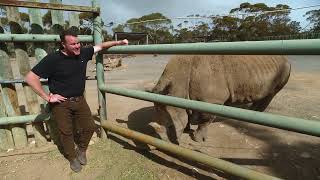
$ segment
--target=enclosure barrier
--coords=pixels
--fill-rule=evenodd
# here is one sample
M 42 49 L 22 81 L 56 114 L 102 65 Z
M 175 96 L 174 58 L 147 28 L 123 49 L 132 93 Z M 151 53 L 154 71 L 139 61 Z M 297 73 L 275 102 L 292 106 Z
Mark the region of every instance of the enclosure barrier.
M 249 169 L 221 159 L 215 158 L 211 156 L 185 148 L 179 146 L 147 135 L 118 126 L 106 121 L 104 121 L 101 125 L 107 130 L 131 139 L 134 139 L 151 145 L 163 150 L 200 163 L 217 169 L 222 171 L 242 178 L 260 180 L 260 179 L 267 180 L 275 180 L 280 178 L 274 177 Z
M 129 138 L 133 138 L 150 144 L 157 147 L 179 155 L 199 162 L 222 171 L 227 172 L 233 175 L 249 179 L 276 179 L 276 178 L 244 168 L 235 164 L 228 162 L 199 153 L 191 151 L 149 136 L 123 128 L 111 125 L 106 119 L 106 105 L 105 92 L 117 94 L 157 102 L 166 103 L 170 105 L 208 112 L 230 117 L 239 118 L 248 122 L 252 122 L 305 133 L 312 135 L 319 136 L 319 123 L 296 118 L 290 118 L 286 117 L 286 123 L 277 124 L 275 119 L 282 120 L 282 116 L 267 115 L 254 112 L 241 111 L 236 109 L 217 105 L 212 106 L 204 103 L 170 97 L 163 97 L 160 95 L 153 95 L 149 93 L 119 88 L 106 87 L 103 74 L 103 62 L 102 53 L 112 53 L 117 54 L 128 53 L 133 54 L 137 53 L 152 54 L 234 54 L 238 55 L 245 54 L 259 54 L 270 55 L 274 54 L 311 55 L 320 55 L 320 40 L 286 40 L 284 41 L 269 41 L 247 42 L 242 42 L 204 43 L 180 44 L 174 44 L 130 46 L 123 46 L 113 47 L 99 54 L 96 59 L 97 79 L 99 90 L 98 94 L 99 100 L 99 111 L 101 123 L 103 127 L 109 130 L 123 135 Z M 44 3 L 6 0 L 0 2 L 0 5 L 8 6 L 37 8 L 57 10 L 77 11 L 84 12 L 91 12 L 95 14 L 94 23 L 94 38 L 86 36 L 82 37 L 79 36 L 82 41 L 89 42 L 93 39 L 95 44 L 102 42 L 102 35 L 100 11 L 95 0 L 93 0 L 93 8 L 85 7 Z M 26 35 L 20 34 L 0 35 L 0 41 L 21 42 L 55 42 L 59 41 L 58 35 Z M 0 118 L 0 125 L 18 123 L 35 122 L 41 120 L 48 120 L 48 114 L 36 114 L 35 115 L 4 117 Z M 64 22 L 62 16 L 55 14 L 53 17 L 57 24 Z M 293 125 L 299 121 L 304 121 L 304 128 L 299 128 L 299 124 Z M 4 84 L 13 79 L 2 79 Z M 199 106 L 203 106 L 204 109 L 199 109 L 192 104 Z M 44 53 L 39 51 L 38 55 L 43 57 Z M 252 115 L 259 118 L 252 120 Z M 41 50 L 41 46 L 35 51 Z M 267 124 L 264 119 L 268 119 Z
M 27 115 L 21 116 L 5 117 L 1 117 L 0 120 L 0 125 L 17 124 L 23 123 L 36 122 L 46 121 L 50 119 L 50 114 L 39 114 L 37 115 Z
M 151 93 L 141 91 L 115 87 L 107 87 L 100 84 L 99 89 L 109 93 L 125 96 L 148 101 L 155 102 L 187 109 L 190 109 L 210 113 L 243 121 L 258 124 L 292 131 L 310 135 L 320 137 L 320 122 L 313 120 L 308 120 L 297 118 L 271 114 L 271 113 L 260 112 L 249 110 L 232 107 L 221 105 L 214 104 L 198 101 L 175 97 L 162 95 Z
M 35 34 L 0 34 L 0 41 L 13 42 L 60 42 L 60 38 L 59 35 L 53 35 Z M 88 35 L 79 35 L 79 40 L 82 42 L 93 42 L 93 37 Z
M 310 39 L 306 40 L 284 40 L 262 41 L 254 41 L 232 42 L 226 42 L 204 43 L 192 43 L 170 44 L 144 45 L 116 46 L 103 51 L 103 53 L 116 54 L 209 54 L 238 55 L 320 55 L 320 39 Z

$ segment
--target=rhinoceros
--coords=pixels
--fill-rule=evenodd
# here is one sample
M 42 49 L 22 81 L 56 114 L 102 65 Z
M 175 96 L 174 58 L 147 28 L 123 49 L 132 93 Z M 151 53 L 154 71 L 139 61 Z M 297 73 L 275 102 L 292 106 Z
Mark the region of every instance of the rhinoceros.
M 273 98 L 285 85 L 288 81 L 290 75 L 291 67 L 286 56 L 274 55 L 270 56 L 264 55 L 178 55 L 170 59 L 163 72 L 158 82 L 152 90 L 153 93 L 171 96 L 217 104 L 245 108 L 257 111 L 264 111 L 270 103 Z M 189 129 L 191 120 L 198 126 L 197 129 L 190 135 L 192 139 L 199 142 L 206 141 L 208 125 L 215 119 L 215 115 L 175 107 L 157 103 L 155 103 L 155 113 L 153 120 L 150 124 L 162 139 L 176 143 L 179 143 L 179 138 L 185 129 Z

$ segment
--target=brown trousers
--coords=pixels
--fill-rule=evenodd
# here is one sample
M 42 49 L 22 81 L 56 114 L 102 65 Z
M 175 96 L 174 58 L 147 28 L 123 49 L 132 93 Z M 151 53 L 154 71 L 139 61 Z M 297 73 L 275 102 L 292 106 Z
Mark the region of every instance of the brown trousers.
M 59 103 L 54 103 L 50 104 L 52 116 L 56 122 L 58 127 L 60 139 L 64 152 L 65 157 L 69 160 L 72 160 L 76 158 L 75 145 L 73 144 L 77 144 L 78 148 L 82 151 L 86 151 L 91 138 L 93 134 L 97 127 L 92 118 L 90 109 L 84 97 L 81 96 L 76 98 L 66 100 L 65 102 Z

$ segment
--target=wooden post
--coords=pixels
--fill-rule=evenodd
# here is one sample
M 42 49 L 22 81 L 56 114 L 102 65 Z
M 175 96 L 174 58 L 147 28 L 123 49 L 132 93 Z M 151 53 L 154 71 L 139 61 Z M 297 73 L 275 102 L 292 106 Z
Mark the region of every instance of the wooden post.
M 51 10 L 52 25 L 53 33 L 55 34 L 59 34 L 62 32 L 64 23 L 63 11 L 55 10 Z M 56 121 L 52 120 L 48 122 L 50 123 L 49 124 L 50 134 L 53 141 L 58 147 L 60 149 L 62 149 L 62 147 L 59 136 L 57 125 Z M 60 0 L 51 0 L 48 2 L 58 4 L 62 4 L 62 1 Z
M 64 22 L 63 11 L 57 10 L 51 10 L 52 24 L 53 32 L 56 34 L 60 34 L 60 33 L 63 29 Z M 58 4 L 62 4 L 62 0 L 50 0 L 49 2 L 51 3 Z
M 14 148 L 14 143 L 10 126 L 0 126 L 0 149 L 2 150 L 6 150 L 12 148 Z M 11 68 L 9 61 L 9 58 L 6 52 L 2 50 L 0 50 L 0 80 L 5 79 L 7 72 L 6 68 Z M 9 99 L 7 98 L 9 97 L 4 97 L 3 89 L 7 89 L 8 87 L 8 85 L 1 84 L 0 87 L 0 117 L 4 117 L 7 116 L 6 108 L 5 104 L 5 100 Z
M 13 141 L 12 141 L 11 146 L 10 148 L 10 146 L 10 145 L 8 141 L 7 132 L 8 130 L 10 134 L 11 134 L 11 131 L 7 129 L 6 130 L 6 126 L 0 126 L 0 151 L 7 150 L 7 149 L 15 147 L 14 146 Z M 6 116 L 5 107 L 3 102 L 2 93 L 2 89 L 0 86 L 0 117 L 4 117 Z M 0 65 L 0 71 L 2 67 Z M 12 137 L 13 136 L 11 136 L 11 141 L 12 139 Z M 2 59 L 1 57 L 0 62 Z
M 17 116 L 21 115 L 18 103 L 18 98 L 16 90 L 14 84 L 3 84 L 1 85 L 2 89 L 2 101 L 4 105 L 7 116 Z M 9 125 L 9 130 L 6 131 L 7 137 L 9 144 L 13 144 L 14 140 L 14 143 L 15 147 L 19 149 L 25 147 L 27 144 L 27 139 L 25 125 L 21 124 L 16 124 L 18 125 Z M 10 62 L 9 57 L 4 51 L 0 50 L 1 63 L 0 66 L 1 69 L 0 74 L 0 79 L 13 79 L 13 75 Z M 13 140 L 12 139 L 13 136 Z
M 35 34 L 44 34 L 42 18 L 40 9 L 37 9 L 29 8 L 30 20 L 31 25 L 31 29 L 30 33 Z M 47 128 L 49 131 L 50 137 L 53 141 L 53 142 L 59 146 L 60 145 L 59 140 L 59 138 L 57 128 L 55 122 L 52 120 L 46 122 Z M 47 54 L 47 53 L 44 48 L 46 47 L 45 43 L 41 42 L 36 42 L 38 43 L 34 43 L 35 53 L 35 58 L 36 56 L 37 63 L 41 61 Z M 49 108 L 47 103 L 44 100 L 40 102 L 42 103 L 44 108 L 43 111 L 45 113 L 49 113 Z M 43 89 L 49 94 L 49 90 L 48 85 L 42 85 Z M 38 0 L 29 0 L 35 2 L 41 2 Z
M 26 44 L 22 42 L 23 43 L 14 43 L 15 52 L 16 56 L 17 63 L 19 67 L 19 71 L 22 77 L 24 77 L 30 70 L 29 57 L 28 57 Z M 10 27 L 11 33 L 20 34 L 25 32 L 23 32 L 23 28 L 21 25 L 20 15 L 17 7 L 7 7 L 7 14 L 8 20 L 10 23 Z M 37 96 L 30 87 L 25 84 L 23 84 L 23 88 L 27 103 L 28 108 L 30 114 L 36 114 L 40 113 L 40 105 L 39 107 Z M 35 139 L 36 145 L 38 145 L 42 144 L 46 142 L 45 133 L 43 125 L 43 122 L 40 122 L 36 123 L 32 123 L 33 127 L 33 131 Z
M 79 30 L 80 24 L 79 15 L 74 12 L 71 12 L 69 15 L 69 28 L 72 29 L 78 33 L 80 32 L 80 28 Z
M 10 126 L 0 126 L 0 150 L 6 150 L 10 148 L 14 148 L 14 143 L 11 130 L 9 127 Z M 6 44 L 4 42 L 0 42 L 0 75 L 0 79 L 3 79 L 3 75 L 1 73 L 5 71 L 2 69 L 6 68 L 3 63 L 5 62 L 4 58 L 9 59 L 9 58 L 6 52 L 8 52 Z M 0 117 L 4 117 L 7 116 L 4 103 L 2 91 L 2 86 L 0 83 Z M 0 34 L 3 33 L 4 33 L 4 29 L 2 27 L 1 20 L 0 23 Z

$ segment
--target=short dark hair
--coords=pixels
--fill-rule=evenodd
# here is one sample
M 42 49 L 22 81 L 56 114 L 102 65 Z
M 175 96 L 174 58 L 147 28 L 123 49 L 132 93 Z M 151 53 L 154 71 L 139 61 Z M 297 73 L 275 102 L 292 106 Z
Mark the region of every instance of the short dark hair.
M 64 42 L 65 40 L 65 36 L 69 35 L 72 36 L 77 37 L 78 35 L 78 34 L 75 30 L 71 29 L 65 29 L 67 30 L 63 30 L 60 34 L 60 38 L 61 42 Z

